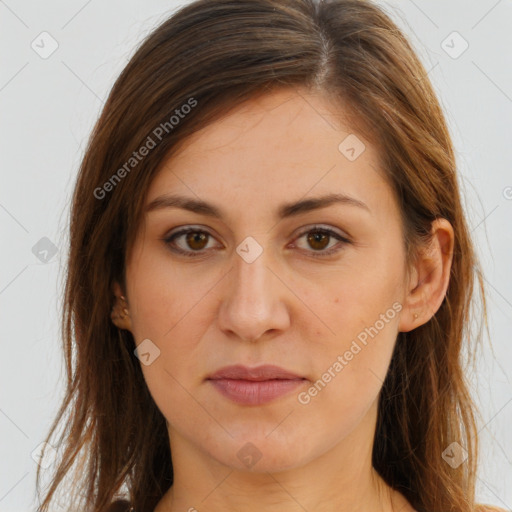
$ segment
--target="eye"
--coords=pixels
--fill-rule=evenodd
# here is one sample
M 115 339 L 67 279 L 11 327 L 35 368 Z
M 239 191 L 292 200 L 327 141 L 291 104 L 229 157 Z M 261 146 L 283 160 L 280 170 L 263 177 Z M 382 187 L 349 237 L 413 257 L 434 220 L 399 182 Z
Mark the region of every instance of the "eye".
M 203 254 L 200 252 L 207 248 L 208 238 L 212 238 L 212 235 L 206 231 L 192 227 L 181 230 L 168 236 L 163 238 L 164 242 L 169 245 L 172 251 L 186 256 L 193 257 L 201 256 Z M 175 241 L 183 237 L 184 247 L 180 247 Z M 187 247 L 193 249 L 192 251 L 186 249 Z
M 318 226 L 314 226 L 301 234 L 296 240 L 306 237 L 306 243 L 315 250 L 309 251 L 313 257 L 326 257 L 338 252 L 344 247 L 342 245 L 352 243 L 349 239 L 331 229 Z M 324 249 L 329 246 L 329 240 L 333 238 L 341 242 L 332 246 L 327 250 Z
M 164 243 L 169 246 L 171 251 L 190 257 L 198 257 L 203 256 L 208 248 L 208 243 L 209 239 L 214 237 L 208 232 L 195 227 L 190 227 L 182 229 L 163 238 Z M 304 249 L 314 257 L 326 257 L 338 252 L 342 249 L 344 244 L 352 243 L 349 239 L 343 236 L 331 229 L 318 226 L 314 226 L 298 236 L 297 240 L 306 237 L 307 244 L 313 249 L 312 251 Z M 325 250 L 329 245 L 329 241 L 333 238 L 341 242 Z M 181 239 L 182 244 L 177 243 Z

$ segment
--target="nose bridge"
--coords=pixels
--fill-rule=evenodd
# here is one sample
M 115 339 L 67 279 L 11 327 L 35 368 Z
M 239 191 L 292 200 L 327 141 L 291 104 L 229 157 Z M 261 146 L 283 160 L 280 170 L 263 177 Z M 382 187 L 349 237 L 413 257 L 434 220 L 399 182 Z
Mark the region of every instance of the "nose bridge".
M 220 329 L 234 332 L 241 338 L 255 340 L 268 330 L 285 328 L 288 322 L 288 316 L 280 296 L 282 292 L 278 280 L 270 269 L 271 264 L 270 252 L 266 250 L 261 251 L 262 247 L 249 240 L 248 245 L 241 243 L 234 255 L 233 267 L 230 273 L 229 283 L 225 290 L 219 314 Z M 258 247 L 261 252 L 253 259 L 254 255 L 258 253 Z
M 235 258 L 232 279 L 233 281 L 231 291 L 232 295 L 231 298 L 235 305 L 241 308 L 248 308 L 252 315 L 261 314 L 265 308 L 272 299 L 272 286 L 271 279 L 273 276 L 267 267 L 269 264 L 268 251 L 263 251 L 252 260 L 251 253 L 256 248 L 250 247 L 246 255 L 242 251 L 248 247 L 242 243 L 239 247 Z

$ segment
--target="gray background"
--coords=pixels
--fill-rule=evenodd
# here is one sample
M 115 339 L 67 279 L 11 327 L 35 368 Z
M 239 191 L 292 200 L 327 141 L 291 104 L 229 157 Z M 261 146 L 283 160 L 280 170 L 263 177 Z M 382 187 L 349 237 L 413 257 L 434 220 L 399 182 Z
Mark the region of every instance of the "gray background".
M 59 320 L 63 271 L 67 248 L 67 218 L 71 191 L 88 135 L 113 82 L 142 38 L 184 2 L 156 0 L 142 2 L 114 0 L 34 1 L 0 0 L 0 25 L 1 51 L 0 82 L 1 156 L 0 221 L 2 242 L 0 256 L 1 369 L 0 379 L 0 512 L 19 512 L 35 509 L 35 462 L 31 455 L 44 439 L 62 397 L 64 374 L 59 337 Z M 477 492 L 478 501 L 512 509 L 512 389 L 511 380 L 512 274 L 511 270 L 512 164 L 512 4 L 511 0 L 453 1 L 403 0 L 381 3 L 410 38 L 428 70 L 446 114 L 456 149 L 467 213 L 483 266 L 488 291 L 490 334 L 494 354 L 487 337 L 480 353 L 478 374 L 468 376 L 483 416 L 480 425 L 482 456 Z M 45 59 L 39 55 L 50 50 L 52 44 L 58 44 L 56 51 Z M 453 59 L 463 48 L 464 40 L 470 45 L 465 52 Z M 39 35 L 45 30 L 52 37 Z M 38 54 L 30 44 L 38 45 Z

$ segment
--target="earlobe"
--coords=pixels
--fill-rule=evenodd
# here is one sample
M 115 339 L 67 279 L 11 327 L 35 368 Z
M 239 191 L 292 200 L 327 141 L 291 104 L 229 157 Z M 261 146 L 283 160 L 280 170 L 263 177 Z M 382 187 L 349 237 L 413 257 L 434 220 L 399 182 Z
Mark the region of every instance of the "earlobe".
M 414 266 L 408 292 L 401 315 L 399 327 L 399 332 L 408 332 L 428 322 L 434 315 L 442 304 L 448 287 L 452 262 L 454 241 L 454 231 L 449 221 L 443 218 L 438 218 L 432 224 L 432 238 L 430 244 L 420 249 L 419 254 Z

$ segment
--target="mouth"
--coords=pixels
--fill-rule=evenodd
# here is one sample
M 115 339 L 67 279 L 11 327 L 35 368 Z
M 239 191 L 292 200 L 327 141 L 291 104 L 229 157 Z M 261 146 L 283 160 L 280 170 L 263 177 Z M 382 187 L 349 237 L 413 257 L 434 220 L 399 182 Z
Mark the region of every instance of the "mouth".
M 237 365 L 223 368 L 210 375 L 207 379 L 218 392 L 235 403 L 246 405 L 261 405 L 270 402 L 290 393 L 306 382 L 306 378 L 282 368 L 272 365 L 265 365 L 254 368 Z

